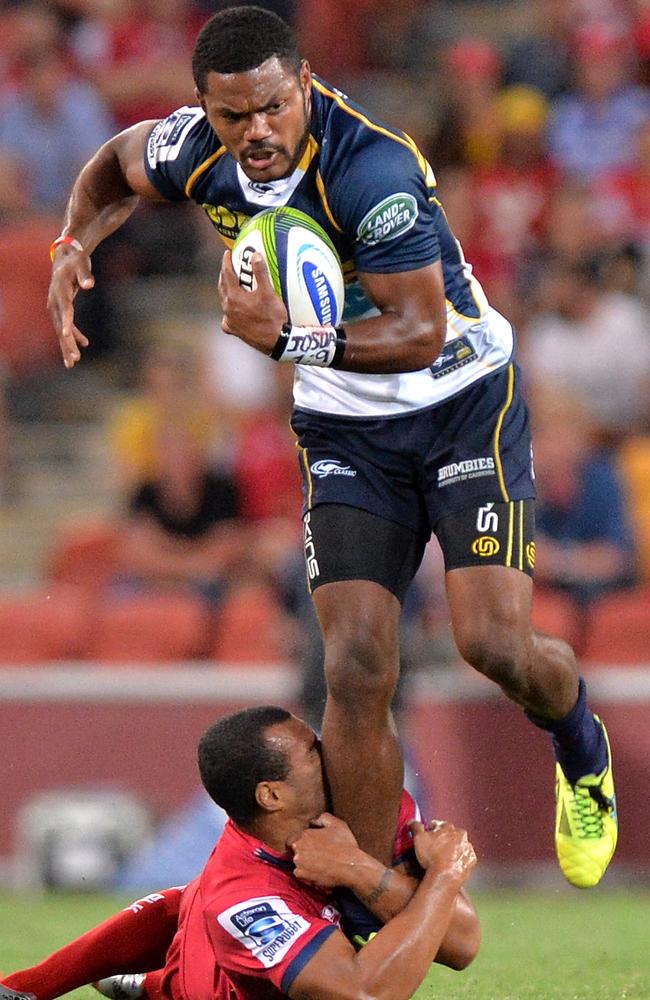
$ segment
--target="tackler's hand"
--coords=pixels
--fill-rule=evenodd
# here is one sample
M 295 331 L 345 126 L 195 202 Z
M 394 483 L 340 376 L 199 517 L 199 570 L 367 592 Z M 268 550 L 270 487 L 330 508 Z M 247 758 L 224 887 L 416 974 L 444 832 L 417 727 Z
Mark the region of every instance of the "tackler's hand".
M 253 254 L 252 261 L 253 289 L 241 285 L 233 266 L 230 252 L 225 251 L 219 279 L 219 294 L 223 313 L 222 328 L 225 333 L 236 336 L 263 353 L 270 354 L 288 318 L 287 310 L 281 298 L 273 288 L 264 259 L 260 254 Z
M 433 868 L 437 871 L 450 873 L 456 876 L 461 884 L 467 879 L 477 862 L 476 855 L 465 830 L 457 828 L 450 823 L 442 821 L 434 821 L 426 827 L 419 821 L 414 821 L 409 825 L 418 862 L 425 869 Z
M 323 887 L 347 886 L 350 876 L 350 870 L 362 855 L 354 836 L 345 822 L 328 813 L 323 813 L 288 846 L 293 851 L 296 877 Z
M 81 358 L 80 347 L 88 347 L 88 340 L 75 324 L 74 317 L 74 301 L 79 290 L 88 291 L 94 286 L 95 280 L 92 274 L 90 255 L 84 251 L 67 245 L 57 247 L 53 261 L 53 267 L 48 296 L 48 307 L 59 341 L 61 351 L 66 368 L 72 368 Z

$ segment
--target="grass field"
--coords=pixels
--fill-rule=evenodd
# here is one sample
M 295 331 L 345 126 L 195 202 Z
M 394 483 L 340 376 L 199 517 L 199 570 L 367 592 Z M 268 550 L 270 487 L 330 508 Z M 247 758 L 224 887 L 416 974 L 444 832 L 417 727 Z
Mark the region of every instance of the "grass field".
M 556 893 L 510 892 L 477 894 L 476 899 L 483 926 L 483 947 L 473 966 L 462 975 L 436 967 L 418 993 L 417 1000 L 603 1000 L 650 1000 L 650 892 L 610 892 L 601 889 L 586 893 L 567 890 Z M 0 893 L 0 967 L 5 973 L 31 964 L 116 910 L 125 900 L 102 896 L 78 896 L 20 897 Z M 85 988 L 72 995 L 81 1000 L 97 999 L 95 992 Z

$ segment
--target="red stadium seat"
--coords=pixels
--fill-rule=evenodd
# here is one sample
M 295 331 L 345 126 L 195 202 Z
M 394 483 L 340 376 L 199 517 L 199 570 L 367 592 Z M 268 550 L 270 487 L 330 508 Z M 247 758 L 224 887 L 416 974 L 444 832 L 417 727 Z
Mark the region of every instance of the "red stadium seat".
M 0 233 L 0 354 L 8 363 L 13 373 L 19 375 L 33 374 L 43 367 L 52 364 L 60 357 L 57 340 L 46 307 L 51 268 L 48 251 L 52 237 L 60 222 L 46 218 L 3 227 Z
M 115 663 L 151 663 L 176 661 L 200 657 L 205 647 L 206 624 L 204 603 L 200 599 L 187 595 L 151 592 L 146 594 L 122 595 L 105 599 L 99 607 L 87 649 L 87 656 L 94 660 Z
M 93 591 L 101 591 L 115 574 L 119 567 L 121 547 L 121 538 L 119 522 L 101 519 L 89 519 L 79 523 L 75 521 L 62 527 L 55 539 L 45 565 L 45 574 L 48 579 L 60 582 L 71 583 Z
M 82 655 L 92 617 L 92 602 L 83 590 L 69 585 L 55 585 L 26 593 L 0 596 L 0 664 L 30 664 L 58 660 L 77 659 Z
M 580 611 L 573 600 L 566 595 L 539 587 L 535 587 L 534 591 L 532 613 L 532 620 L 534 627 L 540 631 L 563 639 L 571 645 L 575 645 L 580 635 L 582 620 Z
M 650 587 L 643 588 L 608 596 L 594 603 L 590 610 L 585 645 L 580 659 L 586 662 L 617 665 L 650 665 Z
M 260 664 L 281 663 L 287 660 L 286 621 L 277 598 L 270 588 L 262 584 L 247 584 L 238 588 L 225 599 L 216 618 L 216 637 L 210 654 L 213 659 L 226 662 Z

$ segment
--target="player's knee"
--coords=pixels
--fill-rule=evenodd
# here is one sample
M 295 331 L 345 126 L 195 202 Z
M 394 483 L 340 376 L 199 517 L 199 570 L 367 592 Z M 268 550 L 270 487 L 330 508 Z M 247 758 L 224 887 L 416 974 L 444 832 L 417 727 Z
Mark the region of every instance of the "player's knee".
M 525 686 L 525 671 L 527 655 L 527 638 L 513 625 L 492 623 L 488 628 L 465 628 L 455 635 L 459 651 L 464 660 L 481 673 L 496 683 L 510 694 L 520 694 Z
M 354 628 L 345 627 L 330 630 L 325 638 L 325 672 L 330 695 L 339 702 L 360 705 L 362 700 L 390 699 L 393 693 L 399 676 L 399 663 L 398 644 L 379 627 L 373 627 L 370 620 L 356 622 Z

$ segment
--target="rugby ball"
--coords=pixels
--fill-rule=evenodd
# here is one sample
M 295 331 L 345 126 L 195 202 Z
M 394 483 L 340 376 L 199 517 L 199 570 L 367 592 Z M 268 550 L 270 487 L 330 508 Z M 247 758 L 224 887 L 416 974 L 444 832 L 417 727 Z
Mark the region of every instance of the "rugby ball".
M 266 262 L 272 284 L 285 303 L 291 324 L 302 326 L 339 325 L 342 316 L 345 296 L 341 263 L 334 245 L 322 227 L 303 212 L 293 208 L 282 207 L 262 212 L 252 217 L 243 227 L 232 248 L 232 263 L 241 285 L 251 290 L 256 286 L 251 262 L 254 252 L 260 253 Z

